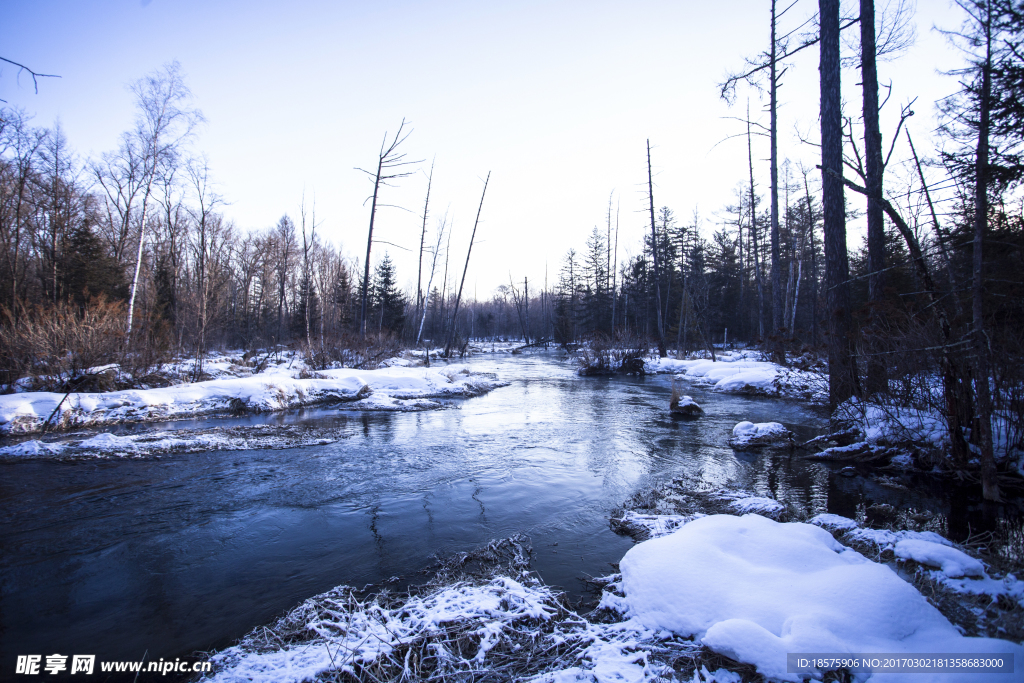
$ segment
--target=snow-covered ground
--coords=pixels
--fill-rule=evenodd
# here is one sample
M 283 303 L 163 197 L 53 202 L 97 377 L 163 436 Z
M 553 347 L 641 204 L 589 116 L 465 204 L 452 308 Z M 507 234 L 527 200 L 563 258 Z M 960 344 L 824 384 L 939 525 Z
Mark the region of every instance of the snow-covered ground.
M 828 531 L 806 523 L 780 523 L 754 514 L 741 516 L 715 515 L 695 519 L 667 535 L 641 543 L 626 553 L 621 562 L 624 614 L 648 629 L 694 639 L 714 651 L 739 662 L 754 665 L 761 674 L 775 679 L 798 682 L 804 677 L 787 671 L 787 653 L 1011 653 L 1017 673 L 1024 669 L 1024 646 L 1003 640 L 965 637 L 910 584 L 886 567 L 837 542 Z M 921 673 L 884 673 L 872 675 L 872 681 L 921 681 Z M 976 674 L 930 674 L 930 680 L 955 681 L 978 680 Z M 985 674 L 985 680 L 1019 680 L 1015 674 Z
M 800 682 L 808 677 L 788 671 L 787 652 L 1008 654 L 1017 673 L 1024 667 L 1024 646 L 1006 640 L 962 635 L 919 591 L 890 568 L 837 541 L 827 528 L 844 533 L 860 529 L 854 520 L 823 514 L 808 523 L 781 523 L 760 515 L 651 515 L 627 511 L 633 522 L 649 527 L 651 539 L 631 547 L 619 564 L 621 573 L 596 580 L 605 586 L 597 610 L 586 616 L 571 610 L 557 593 L 527 571 L 438 585 L 417 595 L 391 600 L 385 593 L 361 599 L 345 586 L 308 600 L 269 628 L 258 628 L 238 644 L 211 656 L 215 669 L 208 679 L 225 683 L 322 680 L 341 670 L 358 679 L 443 680 L 478 676 L 543 683 L 638 683 L 671 679 L 705 683 L 740 683 L 740 673 L 706 665 L 718 655 L 753 668 L 770 680 Z M 1013 589 L 1024 582 L 990 579 L 979 562 L 932 535 L 907 533 L 896 544 L 923 565 L 946 567 L 937 571 L 978 576 L 946 579 Z M 860 673 L 855 680 L 912 683 L 980 680 L 968 674 Z M 1018 674 L 984 674 L 984 681 L 1017 681 Z M 760 501 L 737 494 L 735 500 Z M 819 681 L 824 670 L 810 675 Z
M 429 399 L 477 396 L 504 384 L 492 375 L 474 373 L 464 366 L 408 367 L 396 363 L 376 370 L 335 369 L 316 372 L 278 365 L 256 375 L 215 379 L 167 387 L 99 393 L 78 393 L 26 392 L 0 396 L 0 434 L 28 434 L 41 431 L 43 427 L 65 429 L 75 427 L 131 422 L 170 420 L 220 413 L 267 412 L 320 404 L 345 402 L 347 408 L 362 410 L 422 410 L 438 408 L 443 404 Z

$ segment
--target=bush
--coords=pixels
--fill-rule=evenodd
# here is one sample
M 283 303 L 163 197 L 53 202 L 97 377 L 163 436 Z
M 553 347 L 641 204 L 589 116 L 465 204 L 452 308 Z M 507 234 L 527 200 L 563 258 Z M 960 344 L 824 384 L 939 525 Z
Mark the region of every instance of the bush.
M 122 301 L 107 301 L 103 295 L 89 300 L 85 305 L 68 302 L 25 309 L 17 318 L 6 308 L 0 310 L 0 377 L 7 391 L 13 391 L 15 381 L 25 378 L 30 380 L 29 388 L 36 390 L 67 391 L 71 389 L 107 391 L 133 384 L 134 378 L 146 376 L 167 357 L 168 345 L 166 325 L 140 317 L 129 344 L 125 334 L 127 307 Z M 119 369 L 108 368 L 101 372 L 102 366 L 117 364 Z

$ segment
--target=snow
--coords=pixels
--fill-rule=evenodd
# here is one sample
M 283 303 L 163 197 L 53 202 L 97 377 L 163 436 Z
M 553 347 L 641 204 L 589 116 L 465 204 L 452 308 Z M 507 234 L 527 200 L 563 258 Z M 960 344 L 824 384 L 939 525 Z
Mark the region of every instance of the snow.
M 822 513 L 808 520 L 808 523 L 822 527 L 830 531 L 837 530 L 844 531 L 854 529 L 859 526 L 856 521 L 842 516 L 830 513 Z
M 650 630 L 692 637 L 721 655 L 754 665 L 761 674 L 796 683 L 801 677 L 787 672 L 787 652 L 877 653 L 964 652 L 1013 652 L 1016 672 L 1024 665 L 1024 648 L 1009 642 L 984 638 L 966 638 L 913 587 L 887 568 L 838 543 L 827 531 L 811 524 L 779 523 L 757 515 L 710 515 L 690 522 L 669 535 L 640 543 L 626 553 L 620 564 L 628 615 Z M 922 681 L 920 674 L 874 674 L 873 681 Z M 986 681 L 1013 681 L 1013 675 L 987 674 Z M 949 675 L 942 680 L 969 680 L 967 676 Z
M 843 540 L 851 542 L 870 543 L 883 550 L 892 549 L 902 540 L 919 540 L 939 544 L 952 546 L 951 542 L 935 532 L 926 531 L 920 532 L 908 530 L 892 531 L 883 529 L 857 528 L 848 532 Z
M 420 410 L 438 408 L 441 404 L 421 399 L 440 397 L 466 397 L 479 395 L 504 384 L 491 377 L 470 373 L 467 369 L 449 366 L 434 368 L 395 367 L 373 370 L 338 369 L 322 371 L 308 378 L 293 377 L 285 367 L 253 376 L 210 380 L 162 388 L 96 393 L 71 393 L 32 392 L 0 396 L 0 433 L 12 434 L 38 432 L 60 402 L 60 409 L 51 422 L 52 428 L 185 418 L 212 413 L 275 411 L 323 403 L 354 402 L 372 396 L 376 399 L 352 406 L 364 410 Z
M 729 445 L 735 448 L 758 446 L 780 441 L 788 440 L 793 434 L 781 424 L 776 422 L 758 423 L 752 423 L 748 421 L 743 421 L 734 426 Z
M 862 432 L 869 444 L 895 444 L 903 442 L 911 442 L 941 448 L 948 446 L 948 435 L 944 419 L 938 412 L 902 406 L 869 403 L 853 398 L 842 404 L 836 410 L 836 417 L 854 423 Z
M 941 570 L 934 570 L 929 572 L 930 577 L 956 592 L 980 595 L 986 595 L 993 599 L 1003 596 L 1010 597 L 1024 608 L 1024 581 L 1017 579 L 1014 574 L 1008 574 L 1002 578 L 996 578 L 990 577 L 986 574 L 979 578 L 950 578 Z
M 770 396 L 786 396 L 818 401 L 822 401 L 827 397 L 821 375 L 815 373 L 787 367 L 767 361 L 755 360 L 761 353 L 746 351 L 732 351 L 716 355 L 716 359 L 682 359 L 660 358 L 645 361 L 645 371 L 650 374 L 670 373 L 695 384 L 712 387 L 714 391 Z
M 716 495 L 719 500 L 728 500 L 730 509 L 740 514 L 754 513 L 772 517 L 785 510 L 785 506 L 777 501 L 769 498 L 754 496 L 744 492 L 724 492 Z
M 679 396 L 678 404 L 676 404 L 680 407 L 692 406 L 696 406 L 699 408 L 698 404 L 694 401 L 692 397 L 687 395 Z
M 226 649 L 210 658 L 217 669 L 211 679 L 221 683 L 297 683 L 311 679 L 328 670 L 341 670 L 355 676 L 354 664 L 365 663 L 390 654 L 395 648 L 425 635 L 442 631 L 449 622 L 472 619 L 482 619 L 481 639 L 493 646 L 495 638 L 514 623 L 526 620 L 549 620 L 553 613 L 550 589 L 542 586 L 528 586 L 508 577 L 497 577 L 482 587 L 460 583 L 424 595 L 411 598 L 398 608 L 389 610 L 375 604 L 358 603 L 347 596 L 326 594 L 306 602 L 288 616 L 295 621 L 307 621 L 306 628 L 319 636 L 315 640 L 281 647 L 268 652 L 255 651 L 243 643 Z M 485 650 L 479 659 L 487 658 Z
M 642 529 L 647 538 L 654 538 L 669 534 L 681 526 L 695 519 L 704 515 L 700 513 L 693 515 L 664 515 L 639 513 L 632 510 L 624 512 L 621 518 L 617 520 L 618 524 L 628 529 Z
M 674 398 L 670 403 L 670 412 L 686 416 L 693 417 L 702 416 L 704 412 L 700 405 L 695 402 L 691 396 L 683 395 Z
M 73 437 L 51 442 L 32 440 L 0 448 L 0 458 L 14 458 L 36 456 L 103 457 L 150 456 L 173 452 L 177 453 L 222 450 L 239 450 L 281 448 L 314 445 L 324 445 L 335 441 L 340 437 L 329 429 L 312 429 L 291 425 L 259 425 L 254 427 L 243 426 L 224 429 L 218 427 L 197 431 L 169 431 L 165 430 L 123 435 L 103 433 L 84 439 Z
M 985 577 L 984 565 L 978 560 L 955 548 L 928 540 L 912 539 L 905 539 L 897 542 L 894 548 L 895 555 L 900 558 L 912 560 L 925 565 L 939 568 L 946 577 L 953 578 L 959 578 L 964 576 Z

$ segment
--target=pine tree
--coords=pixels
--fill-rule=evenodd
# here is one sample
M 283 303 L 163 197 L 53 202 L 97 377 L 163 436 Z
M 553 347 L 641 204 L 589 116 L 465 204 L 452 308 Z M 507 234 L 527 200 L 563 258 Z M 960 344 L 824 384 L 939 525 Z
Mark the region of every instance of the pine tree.
M 372 303 L 373 321 L 377 323 L 378 332 L 389 332 L 393 334 L 400 334 L 405 321 L 405 295 L 397 288 L 396 281 L 395 266 L 386 252 L 384 257 L 377 265 L 374 271 L 372 286 Z

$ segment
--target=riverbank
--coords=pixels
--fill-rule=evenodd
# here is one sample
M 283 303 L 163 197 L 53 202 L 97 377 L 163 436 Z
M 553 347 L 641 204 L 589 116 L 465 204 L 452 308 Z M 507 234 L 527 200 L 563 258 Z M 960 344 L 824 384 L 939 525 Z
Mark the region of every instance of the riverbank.
M 370 411 L 421 411 L 441 408 L 443 404 L 433 399 L 478 396 L 505 384 L 493 375 L 473 372 L 464 366 L 448 365 L 432 368 L 410 367 L 410 362 L 398 359 L 389 366 L 373 370 L 338 369 L 318 371 L 281 364 L 258 374 L 244 377 L 227 377 L 157 388 L 93 393 L 22 392 L 0 396 L 0 434 L 17 435 L 132 422 L 149 422 L 191 418 L 198 416 L 274 412 L 315 405 L 342 404 L 351 409 Z M 22 446 L 24 455 L 47 452 L 46 445 Z
M 409 594 L 361 593 L 345 585 L 309 599 L 270 625 L 257 628 L 238 643 L 209 657 L 214 672 L 202 679 L 221 683 L 327 681 L 341 676 L 378 681 L 514 678 L 535 683 L 685 681 L 700 683 L 738 683 L 756 673 L 773 680 L 794 682 L 840 675 L 854 667 L 821 665 L 801 674 L 788 667 L 787 652 L 885 653 L 912 656 L 922 652 L 1009 657 L 1011 673 L 985 674 L 986 680 L 1010 682 L 1024 664 L 1020 615 L 1024 614 L 1024 581 L 996 571 L 932 531 L 870 529 L 849 518 L 822 513 L 804 522 L 780 521 L 794 512 L 776 501 L 734 489 L 687 495 L 669 485 L 633 498 L 633 506 L 618 511 L 611 524 L 641 540 L 623 556 L 618 573 L 592 580 L 601 597 L 596 609 L 583 613 L 529 570 L 530 549 L 521 535 L 445 561 L 432 579 Z M 968 625 L 946 617 L 983 596 L 990 602 L 989 616 Z M 954 683 L 976 680 L 977 672 L 933 674 L 926 680 Z M 871 681 L 921 681 L 918 672 L 875 673 Z M 917 589 L 931 587 L 929 599 Z

